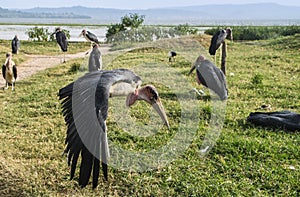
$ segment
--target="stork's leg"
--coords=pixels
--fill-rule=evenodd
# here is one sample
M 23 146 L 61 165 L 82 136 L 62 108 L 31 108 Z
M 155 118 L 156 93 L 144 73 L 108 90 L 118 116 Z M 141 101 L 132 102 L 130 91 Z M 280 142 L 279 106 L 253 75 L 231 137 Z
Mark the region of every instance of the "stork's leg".
M 204 91 L 202 90 L 197 90 L 196 88 L 192 88 L 194 89 L 190 90 L 195 92 L 200 96 L 205 96 L 206 95 Z
M 215 53 L 214 58 L 215 66 L 217 62 L 216 63 L 216 58 L 217 58 Z
M 6 82 L 6 85 L 4 89 L 7 90 L 8 88 L 8 82 Z
M 222 56 L 222 52 L 221 48 L 223 44 L 221 44 L 220 49 L 220 53 L 219 60 L 221 66 Z
M 14 89 L 14 82 L 12 82 L 12 92 Z
M 85 55 L 89 55 L 91 53 L 92 49 L 87 51 L 86 51 Z
M 63 53 L 63 63 L 67 62 L 65 60 L 65 53 Z

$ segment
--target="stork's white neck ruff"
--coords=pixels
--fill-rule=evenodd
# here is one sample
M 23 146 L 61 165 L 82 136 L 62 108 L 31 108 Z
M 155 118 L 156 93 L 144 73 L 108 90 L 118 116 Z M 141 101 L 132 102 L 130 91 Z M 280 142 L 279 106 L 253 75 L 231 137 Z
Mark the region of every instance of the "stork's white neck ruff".
M 110 87 L 110 95 L 111 97 L 116 96 L 125 96 L 135 92 L 135 90 L 139 87 L 141 83 L 137 82 L 139 83 L 131 83 L 122 82 L 114 84 Z

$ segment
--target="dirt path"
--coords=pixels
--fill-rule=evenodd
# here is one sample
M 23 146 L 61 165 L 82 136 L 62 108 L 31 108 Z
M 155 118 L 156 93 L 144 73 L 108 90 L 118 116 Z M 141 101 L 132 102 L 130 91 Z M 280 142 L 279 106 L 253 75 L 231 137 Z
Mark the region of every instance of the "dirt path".
M 26 55 L 29 59 L 21 64 L 17 65 L 18 74 L 17 81 L 19 81 L 34 74 L 38 72 L 57 65 L 61 63 L 62 57 L 62 55 L 58 56 L 37 55 Z M 67 61 L 73 59 L 84 57 L 86 56 L 86 52 L 79 52 L 81 53 L 71 54 L 66 54 L 65 56 L 65 60 Z M 105 47 L 100 47 L 100 48 L 102 55 L 109 53 L 109 51 L 110 47 L 104 46 Z M 2 72 L 0 78 L 0 87 L 4 87 L 5 85 L 5 81 L 2 76 Z

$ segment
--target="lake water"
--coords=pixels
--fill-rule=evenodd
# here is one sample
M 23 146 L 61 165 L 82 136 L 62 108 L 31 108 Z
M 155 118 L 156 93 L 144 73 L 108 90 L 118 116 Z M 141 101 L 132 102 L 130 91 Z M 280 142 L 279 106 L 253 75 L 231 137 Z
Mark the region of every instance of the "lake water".
M 11 40 L 16 35 L 18 35 L 19 39 L 22 40 L 28 40 L 28 36 L 26 33 L 27 30 L 31 28 L 35 27 L 35 25 L 0 25 L 0 40 Z M 80 34 L 83 29 L 86 29 L 97 35 L 97 36 L 100 41 L 104 41 L 107 29 L 106 27 L 88 26 L 60 26 L 64 29 L 66 29 L 70 31 L 70 37 L 69 41 L 86 41 L 84 37 L 79 37 Z M 47 28 L 49 32 L 54 32 L 54 31 L 57 26 L 42 26 L 38 25 L 38 27 L 40 27 Z
M 0 23 L 4 23 L 9 25 L 0 25 L 0 40 L 9 40 L 13 39 L 14 35 L 18 35 L 21 40 L 28 40 L 28 37 L 26 33 L 27 30 L 36 26 L 41 27 L 48 28 L 48 32 L 53 32 L 57 25 L 54 24 L 84 24 L 81 26 L 62 26 L 62 28 L 70 31 L 70 41 L 85 41 L 85 38 L 79 36 L 83 28 L 95 33 L 100 41 L 104 41 L 107 28 L 106 26 L 94 26 L 92 25 L 112 24 L 120 21 L 108 21 L 96 19 L 47 19 L 25 18 L 0 18 Z M 189 25 L 199 25 L 198 29 L 200 33 L 202 33 L 211 26 L 216 26 L 220 25 L 225 26 L 233 26 L 238 25 L 242 26 L 255 25 L 267 26 L 274 25 L 280 26 L 287 25 L 300 25 L 300 20 L 232 20 L 228 21 L 224 20 L 206 20 L 202 21 L 196 20 L 198 21 L 188 21 Z M 146 25 L 160 24 L 161 25 L 174 25 L 183 24 L 188 23 L 184 21 L 174 21 L 167 24 L 163 21 L 152 21 L 152 23 L 148 23 L 145 21 Z M 42 26 L 37 24 L 50 24 L 47 26 Z M 34 24 L 32 25 L 22 25 L 24 24 Z

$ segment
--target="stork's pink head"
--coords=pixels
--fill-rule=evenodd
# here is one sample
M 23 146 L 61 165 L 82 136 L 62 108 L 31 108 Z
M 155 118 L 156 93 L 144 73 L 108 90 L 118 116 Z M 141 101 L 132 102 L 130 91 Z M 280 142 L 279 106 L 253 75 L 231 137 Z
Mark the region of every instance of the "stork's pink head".
M 197 62 L 201 62 L 205 60 L 206 59 L 204 55 L 202 54 L 197 58 Z
M 137 100 L 143 100 L 150 104 L 154 108 L 161 118 L 166 126 L 169 128 L 171 128 L 170 127 L 164 108 L 162 104 L 159 96 L 157 91 L 155 87 L 151 85 L 147 85 L 143 87 L 138 89 L 137 88 L 135 92 L 128 95 L 126 101 L 126 105 L 129 106 L 133 105 Z
M 205 57 L 202 53 L 200 56 L 199 55 L 195 62 L 192 66 L 188 74 L 189 75 L 195 70 L 196 66 L 200 64 L 201 62 L 205 61 L 206 58 Z

